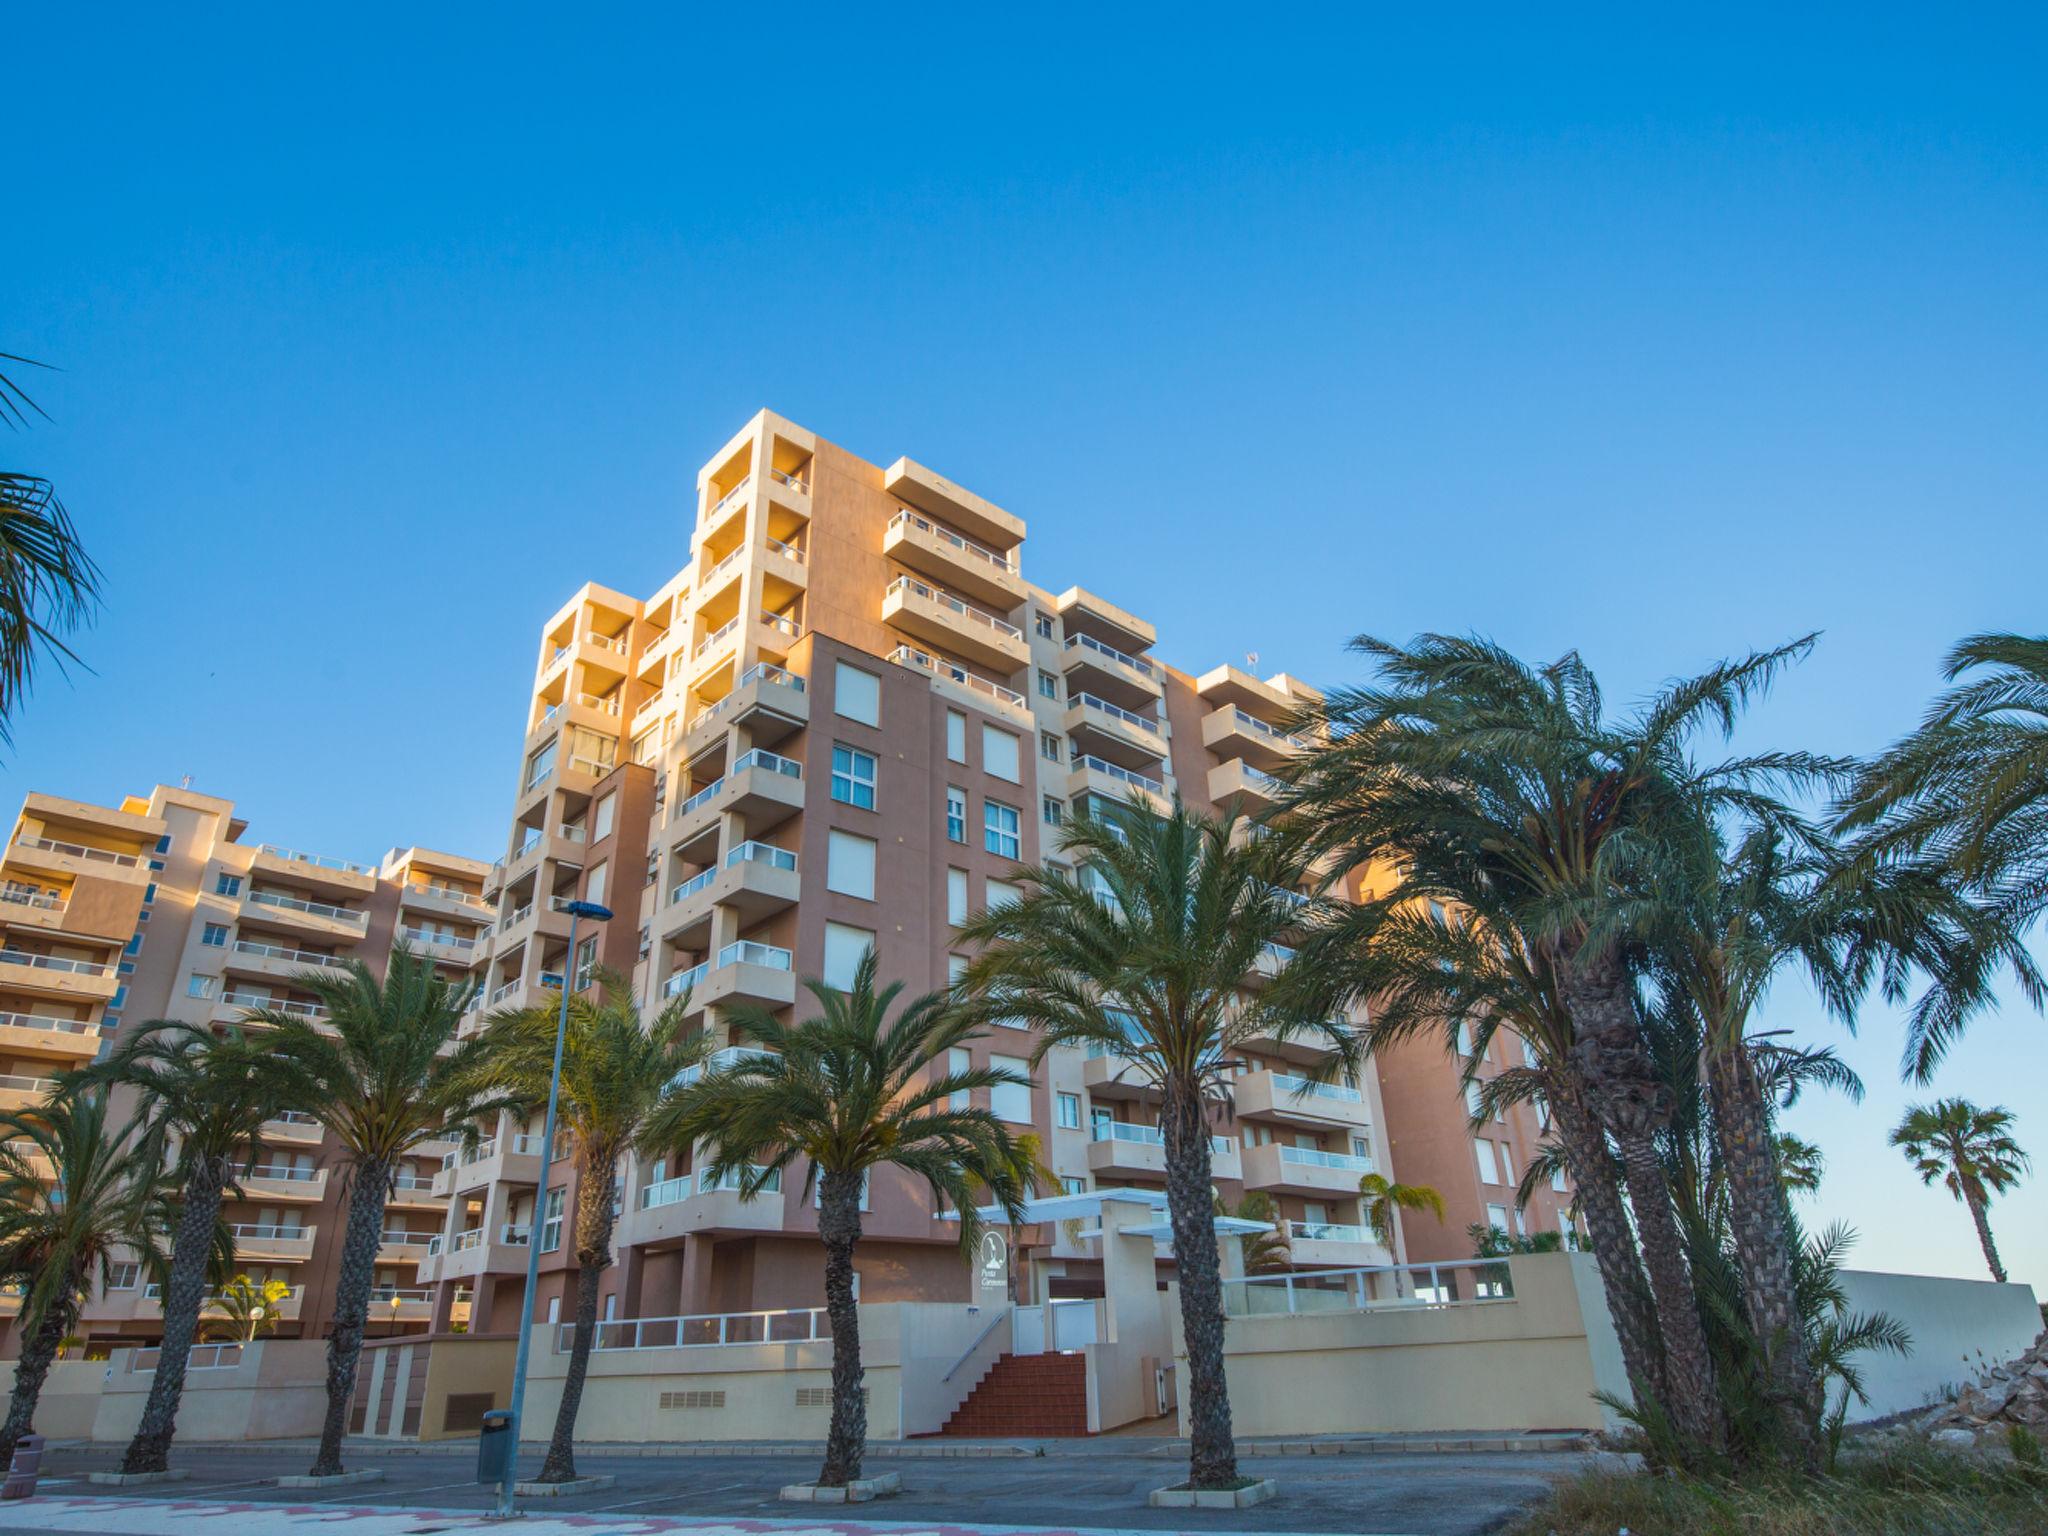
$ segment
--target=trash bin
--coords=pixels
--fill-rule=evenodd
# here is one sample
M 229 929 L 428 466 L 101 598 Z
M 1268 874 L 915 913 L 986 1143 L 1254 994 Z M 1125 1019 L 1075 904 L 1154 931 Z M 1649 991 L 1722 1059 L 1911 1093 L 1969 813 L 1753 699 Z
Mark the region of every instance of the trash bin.
M 42 1435 L 30 1433 L 22 1436 L 18 1439 L 4 1483 L 0 1485 L 0 1499 L 11 1500 L 29 1498 L 35 1491 L 41 1455 L 46 1441 Z
M 508 1481 L 512 1477 L 516 1453 L 516 1434 L 514 1428 L 514 1414 L 509 1410 L 491 1410 L 483 1414 L 480 1432 L 477 1481 L 482 1485 L 496 1486 Z

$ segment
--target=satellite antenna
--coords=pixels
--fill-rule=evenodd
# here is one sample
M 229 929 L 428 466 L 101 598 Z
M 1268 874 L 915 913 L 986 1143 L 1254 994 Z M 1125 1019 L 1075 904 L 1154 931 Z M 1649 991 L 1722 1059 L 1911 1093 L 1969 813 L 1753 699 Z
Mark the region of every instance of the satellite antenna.
M 1255 671 L 1259 664 L 1259 653 L 1255 651 L 1246 652 L 1246 658 L 1247 666 Z

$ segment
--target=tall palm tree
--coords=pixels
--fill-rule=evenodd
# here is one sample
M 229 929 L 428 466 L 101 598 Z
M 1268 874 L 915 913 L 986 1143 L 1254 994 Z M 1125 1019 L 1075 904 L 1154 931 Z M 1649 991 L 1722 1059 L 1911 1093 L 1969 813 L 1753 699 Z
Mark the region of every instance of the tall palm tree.
M 117 1255 L 132 1252 L 146 1263 L 156 1255 L 166 1216 L 160 1181 L 163 1149 L 159 1137 L 128 1116 L 111 1116 L 104 1092 L 61 1093 L 43 1106 L 0 1113 L 0 1275 L 25 1286 L 20 1316 L 20 1346 L 10 1406 L 0 1430 L 0 1463 L 11 1457 L 16 1440 L 31 1431 L 40 1394 L 60 1347 L 77 1323 L 81 1298 L 94 1283 L 107 1284 Z
M 327 1362 L 327 1404 L 320 1445 L 309 1475 L 330 1476 L 342 1473 L 341 1447 L 366 1328 L 375 1254 L 383 1235 L 386 1204 L 403 1156 L 419 1144 L 457 1132 L 474 1143 L 476 1121 L 507 1106 L 509 1100 L 487 1088 L 479 1070 L 480 1047 L 475 1039 L 457 1044 L 457 1030 L 474 988 L 442 979 L 431 964 L 402 943 L 394 946 L 382 980 L 360 961 L 297 973 L 292 983 L 318 997 L 326 1016 L 317 1024 L 298 1014 L 270 1008 L 246 1009 L 243 1022 L 269 1028 L 268 1044 L 286 1071 L 289 1095 L 298 1108 L 316 1116 L 339 1142 L 349 1201 L 336 1288 Z
M 46 651 L 61 663 L 77 659 L 62 637 L 92 619 L 100 597 L 100 572 L 83 547 L 69 517 L 49 480 L 18 472 L 0 470 L 0 743 L 11 743 L 11 721 L 30 686 L 38 659 Z M 0 421 L 17 429 L 46 414 L 5 371 L 0 371 Z M 0 364 L 36 368 L 47 366 L 12 354 L 0 354 Z
M 1996 1282 L 2005 1283 L 2008 1277 L 1995 1246 L 1987 1217 L 1990 1198 L 2016 1185 L 2031 1166 L 2028 1158 L 2010 1132 L 2016 1118 L 2002 1107 L 1980 1108 L 1960 1098 L 1949 1098 L 1927 1106 L 1911 1106 L 1889 1138 L 1892 1145 L 1900 1147 L 1926 1185 L 1940 1181 L 1970 1212 L 1986 1262 Z
M 612 970 L 595 971 L 598 995 L 572 994 L 563 1042 L 556 1122 L 573 1136 L 576 1195 L 573 1234 L 578 1273 L 571 1357 L 551 1442 L 538 1479 L 544 1483 L 574 1480 L 574 1431 L 597 1325 L 599 1291 L 603 1270 L 610 1265 L 621 1159 L 632 1149 L 651 1115 L 685 1069 L 702 1063 L 708 1053 L 708 1036 L 688 1028 L 689 994 L 671 1000 L 651 1021 L 643 1022 L 631 998 L 629 981 Z M 487 1088 L 500 1092 L 529 1110 L 546 1105 L 561 1009 L 557 1001 L 491 1014 L 482 1033 L 479 1063 Z
M 986 1017 L 1019 1020 L 1038 1030 L 1037 1060 L 1055 1046 L 1111 1046 L 1160 1097 L 1166 1184 L 1189 1369 L 1190 1486 L 1200 1490 L 1232 1486 L 1238 1476 L 1225 1377 L 1220 1263 L 1211 1207 L 1211 1113 L 1226 1102 L 1237 1059 L 1255 1043 L 1308 1039 L 1330 1052 L 1322 1071 L 1356 1072 L 1361 1053 L 1349 1029 L 1332 1029 L 1330 998 L 1305 966 L 1274 966 L 1277 942 L 1304 921 L 1307 904 L 1292 891 L 1303 869 L 1268 841 L 1243 838 L 1235 820 L 1206 817 L 1176 801 L 1169 814 L 1157 817 L 1135 801 L 1102 814 L 1076 814 L 1065 827 L 1061 854 L 1076 868 L 1018 868 L 1009 877 L 1021 887 L 1020 898 L 974 916 L 956 929 L 961 942 L 982 946 L 960 983 Z M 1263 988 L 1246 984 L 1262 966 L 1270 974 Z
M 1362 1210 L 1366 1224 L 1390 1255 L 1395 1253 L 1398 1213 L 1405 1211 L 1431 1213 L 1441 1226 L 1446 1216 L 1446 1206 L 1441 1192 L 1431 1185 L 1399 1183 L 1376 1171 L 1362 1175 L 1359 1182 Z
M 1923 1084 L 1975 1012 L 1993 1000 L 1992 977 L 2008 969 L 2038 1009 L 2048 989 L 2023 939 L 2048 906 L 2048 637 L 1986 632 L 1962 640 L 1948 656 L 1944 676 L 1953 685 L 1932 703 L 1918 728 L 1867 765 L 1838 806 L 1838 826 L 1856 836 L 1865 862 L 1902 862 L 1938 882 L 1954 882 L 1969 902 L 1975 921 L 1950 929 L 1950 941 L 1924 963 L 1935 983 L 1916 1003 L 1909 1018 L 1908 1067 Z
M 1776 1138 L 1776 1159 L 1780 1180 L 1787 1194 L 1811 1194 L 1818 1192 L 1825 1170 L 1825 1158 L 1820 1146 L 1789 1132 L 1780 1132 Z
M 1691 754 L 1692 741 L 1708 726 L 1730 733 L 1743 707 L 1811 646 L 1812 636 L 1667 685 L 1628 718 L 1609 719 L 1593 671 L 1574 653 L 1536 668 L 1483 639 L 1425 635 L 1406 648 L 1364 635 L 1351 644 L 1380 668 L 1374 684 L 1335 692 L 1313 713 L 1326 745 L 1296 763 L 1284 810 L 1308 848 L 1358 864 L 1414 861 L 1427 853 L 1453 900 L 1509 909 L 1518 934 L 1544 954 L 1572 1021 L 1571 1061 L 1578 1090 L 1620 1155 L 1663 1346 L 1670 1411 L 1682 1432 L 1709 1449 L 1722 1442 L 1718 1389 L 1656 1143 L 1671 1108 L 1649 1056 L 1636 1005 L 1634 887 L 1704 815 L 1744 802 L 1758 787 L 1803 786 L 1825 776 L 1827 765 L 1804 755 L 1782 753 L 1703 766 Z
M 733 1008 L 726 1020 L 765 1049 L 698 1078 L 654 1107 L 640 1136 L 642 1150 L 668 1154 L 702 1146 L 703 1171 L 716 1185 L 735 1179 L 744 1198 L 780 1185 L 784 1171 L 804 1159 L 804 1193 L 817 1192 L 819 1233 L 825 1249 L 825 1291 L 833 1344 L 833 1406 L 819 1486 L 840 1487 L 861 1476 L 866 1419 L 853 1257 L 862 1233 L 861 1198 L 874 1168 L 895 1166 L 924 1181 L 939 1208 L 959 1213 L 962 1252 L 972 1255 L 979 1237 L 978 1197 L 986 1189 L 1013 1225 L 1019 1224 L 1035 1157 L 988 1108 L 954 1106 L 955 1097 L 1026 1081 L 1003 1067 L 946 1070 L 949 1053 L 981 1037 L 980 1023 L 947 992 L 921 994 L 894 1012 L 902 982 L 877 989 L 877 961 L 870 949 L 844 992 L 813 978 L 805 983 L 822 1011 L 791 1026 L 756 1005 Z
M 146 1024 L 80 1079 L 135 1093 L 135 1116 L 174 1149 L 171 1177 L 178 1190 L 178 1213 L 163 1301 L 163 1333 L 157 1364 L 140 1421 L 123 1457 L 123 1473 L 166 1471 L 191 1350 L 213 1282 L 233 1268 L 233 1243 L 219 1222 L 223 1202 L 260 1149 L 263 1124 L 288 1106 L 286 1077 L 268 1046 L 231 1027 L 217 1035 L 205 1025 L 158 1019 Z

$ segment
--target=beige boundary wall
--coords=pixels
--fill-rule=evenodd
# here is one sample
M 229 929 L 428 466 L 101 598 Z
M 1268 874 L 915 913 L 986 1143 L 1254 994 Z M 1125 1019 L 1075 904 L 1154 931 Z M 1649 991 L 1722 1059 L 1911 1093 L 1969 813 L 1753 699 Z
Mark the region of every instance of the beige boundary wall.
M 1226 1371 L 1234 1430 L 1245 1436 L 1387 1431 L 1508 1431 L 1604 1428 L 1611 1418 L 1591 1395 L 1596 1389 L 1626 1395 L 1626 1381 L 1591 1254 L 1554 1254 L 1510 1258 L 1514 1298 L 1442 1307 L 1392 1306 L 1363 1311 L 1325 1311 L 1230 1318 L 1226 1330 Z M 1185 1380 L 1185 1346 L 1175 1317 L 1175 1350 Z M 1181 1433 L 1188 1432 L 1186 1395 L 1180 1394 Z
M 245 1344 L 235 1365 L 189 1370 L 177 1417 L 177 1437 L 188 1442 L 297 1438 L 318 1435 L 324 1419 L 326 1343 L 318 1340 L 279 1339 Z M 134 1368 L 134 1350 L 120 1349 L 107 1361 L 59 1361 L 53 1366 L 38 1403 L 36 1430 L 51 1439 L 71 1439 L 120 1444 L 131 1438 L 141 1419 L 154 1371 Z M 5 1364 L 5 1385 L 11 1389 L 14 1362 Z
M 1974 1380 L 1991 1367 L 2021 1356 L 2042 1332 L 2042 1317 L 2032 1286 L 1927 1276 L 1844 1270 L 1839 1277 L 1850 1313 L 1883 1312 L 1899 1320 L 1912 1336 L 1912 1350 L 1903 1356 L 1868 1351 L 1856 1358 L 1869 1402 L 1852 1406 L 1851 1420 L 1874 1418 L 1933 1404 L 1951 1387 Z

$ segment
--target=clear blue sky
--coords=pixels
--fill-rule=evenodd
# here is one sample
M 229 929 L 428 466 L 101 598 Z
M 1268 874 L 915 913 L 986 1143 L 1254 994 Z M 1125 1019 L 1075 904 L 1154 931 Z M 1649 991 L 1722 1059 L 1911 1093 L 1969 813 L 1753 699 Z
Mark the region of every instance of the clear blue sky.
M 95 673 L 38 692 L 0 774 L 9 804 L 31 785 L 104 798 L 180 777 L 240 801 L 260 834 L 355 857 L 414 840 L 493 855 L 502 846 L 536 626 L 583 578 L 646 591 L 683 563 L 694 467 L 764 404 L 877 461 L 907 452 L 1028 517 L 1027 572 L 1050 585 L 1079 580 L 1157 621 L 1163 653 L 1192 668 L 1244 655 L 1325 682 L 1352 676 L 1344 636 L 1479 629 L 1534 657 L 1582 647 L 1619 700 L 1718 655 L 1819 627 L 1823 647 L 1756 719 L 1744 742 L 1869 752 L 1915 718 L 1955 637 L 1987 626 L 2041 631 L 2048 460 L 2048 54 L 2038 13 L 1720 9 L 1691 30 L 1647 29 L 1643 11 L 1459 10 L 1455 22 L 1136 7 L 857 16 L 798 8 L 598 21 L 512 7 L 80 16 L 48 7 L 9 19 L 10 237 L 0 251 L 0 347 L 63 364 L 37 391 L 56 419 L 0 451 L 56 478 L 107 570 L 108 611 L 82 645 Z M 1900 1104 L 1895 1023 L 1875 1008 L 1850 1051 L 1872 1088 L 1862 1109 L 1815 1101 L 1793 1116 L 1832 1159 L 1823 1207 L 1864 1230 L 1863 1264 L 1980 1273 L 1966 1216 L 1882 1146 Z M 2048 1026 L 2017 1008 L 1982 1024 L 1936 1086 L 2018 1109 L 2042 1175 L 1993 1214 L 2015 1271 L 2048 1290 Z M 1772 1017 L 1824 1032 L 1792 987 Z

